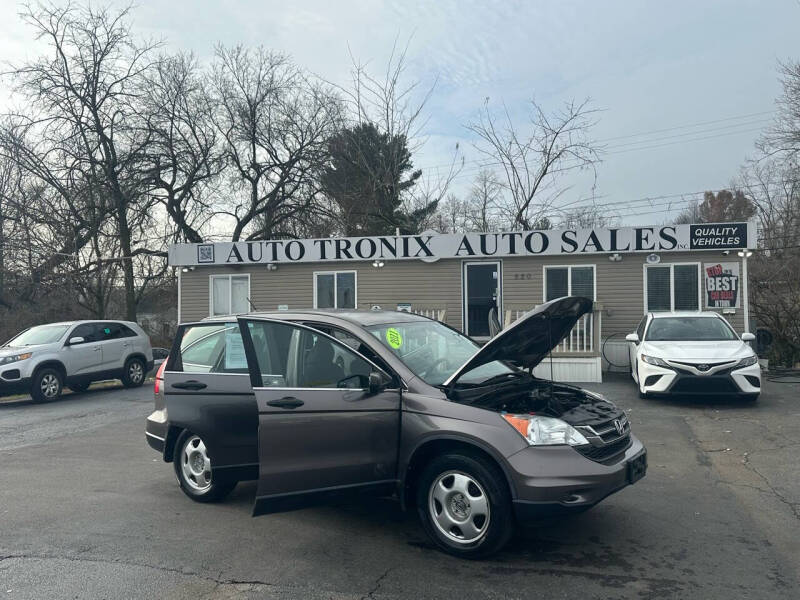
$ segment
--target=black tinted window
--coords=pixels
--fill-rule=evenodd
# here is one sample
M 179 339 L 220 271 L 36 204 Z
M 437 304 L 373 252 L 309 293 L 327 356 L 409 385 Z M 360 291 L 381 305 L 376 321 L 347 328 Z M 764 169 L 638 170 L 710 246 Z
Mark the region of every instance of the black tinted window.
M 129 327 L 125 325 L 120 323 L 118 324 L 120 331 L 121 337 L 136 337 L 137 333 Z
M 117 323 L 98 323 L 97 326 L 102 340 L 110 340 L 117 339 L 123 337 L 121 327 L 121 325 Z
M 71 338 L 78 337 L 84 338 L 84 342 L 96 342 L 100 340 L 100 336 L 99 331 L 95 324 L 89 323 L 76 326 L 71 333 L 69 337 Z

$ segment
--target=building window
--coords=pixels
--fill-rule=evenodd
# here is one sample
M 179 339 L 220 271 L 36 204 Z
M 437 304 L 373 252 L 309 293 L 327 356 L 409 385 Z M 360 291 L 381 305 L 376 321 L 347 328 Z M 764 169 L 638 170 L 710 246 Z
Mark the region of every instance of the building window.
M 560 266 L 556 267 L 544 266 L 545 278 L 544 292 L 545 302 L 565 296 L 582 296 L 595 300 L 595 265 L 585 266 Z
M 246 313 L 249 311 L 250 281 L 249 275 L 211 275 L 210 280 L 211 293 L 210 298 L 210 315 L 214 316 Z
M 689 264 L 645 265 L 645 283 L 646 287 L 645 298 L 645 312 L 662 311 L 699 310 L 700 304 L 699 273 L 700 266 L 698 262 Z
M 314 272 L 314 308 L 357 308 L 357 279 L 355 271 L 332 271 L 328 272 Z

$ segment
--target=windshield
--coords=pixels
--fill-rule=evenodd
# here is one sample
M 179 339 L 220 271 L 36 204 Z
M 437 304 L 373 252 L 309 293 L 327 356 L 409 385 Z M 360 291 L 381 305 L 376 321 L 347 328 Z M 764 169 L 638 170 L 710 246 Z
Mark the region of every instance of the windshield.
M 423 321 L 419 322 L 384 324 L 367 328 L 368 330 L 390 350 L 414 373 L 430 385 L 441 385 L 479 349 L 478 345 L 470 339 L 438 322 Z M 496 376 L 514 372 L 514 369 L 499 361 L 494 361 L 469 370 L 458 379 L 459 383 L 477 383 Z
M 646 334 L 646 341 L 726 341 L 739 339 L 726 322 L 719 318 L 707 317 L 667 317 L 653 319 Z
M 23 332 L 8 342 L 7 345 L 16 347 L 43 344 L 47 344 L 57 342 L 64 334 L 71 325 L 65 324 L 60 324 L 58 325 L 45 325 L 33 327 Z

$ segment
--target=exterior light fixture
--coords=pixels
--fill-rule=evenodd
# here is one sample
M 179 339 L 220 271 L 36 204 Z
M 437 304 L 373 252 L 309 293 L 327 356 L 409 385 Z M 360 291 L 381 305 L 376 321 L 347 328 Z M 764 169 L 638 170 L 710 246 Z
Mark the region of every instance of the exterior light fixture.
M 266 266 L 267 270 L 270 271 L 274 271 L 278 268 L 276 264 L 272 263 L 268 263 Z
M 184 273 L 190 272 L 195 270 L 195 266 L 187 266 L 189 267 L 184 267 L 180 270 Z
M 613 253 L 615 254 L 612 254 L 608 257 L 611 262 L 621 262 L 623 258 L 621 254 L 617 253 Z
M 744 250 L 741 250 L 737 253 L 739 257 L 744 258 L 749 258 L 753 254 L 751 250 L 747 249 L 742 249 Z
M 385 264 L 384 261 L 380 260 L 375 260 L 372 262 L 372 266 L 376 268 L 383 268 Z

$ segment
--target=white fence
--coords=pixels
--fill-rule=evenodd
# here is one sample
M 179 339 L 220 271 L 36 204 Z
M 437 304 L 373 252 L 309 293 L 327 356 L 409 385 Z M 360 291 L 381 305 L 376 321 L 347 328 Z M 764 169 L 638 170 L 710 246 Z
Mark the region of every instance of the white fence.
M 554 348 L 553 352 L 559 354 L 598 354 L 600 349 L 596 347 L 596 342 L 599 338 L 599 316 L 595 319 L 595 313 L 588 313 L 580 318 L 576 324 L 567 336 L 559 345 Z M 507 327 L 527 312 L 528 310 L 512 309 L 505 311 L 504 327 Z

